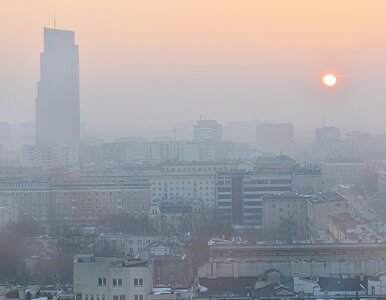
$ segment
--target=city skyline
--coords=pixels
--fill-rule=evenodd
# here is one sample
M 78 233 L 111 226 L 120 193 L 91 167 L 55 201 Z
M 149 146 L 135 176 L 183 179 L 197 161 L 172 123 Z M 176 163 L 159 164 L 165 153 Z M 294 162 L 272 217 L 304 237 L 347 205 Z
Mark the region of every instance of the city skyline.
M 3 50 L 1 100 L 10 109 L 0 115 L 2 120 L 16 123 L 34 119 L 34 84 L 38 78 L 38 54 L 41 50 L 41 27 L 46 26 L 52 27 L 55 9 L 57 27 L 76 31 L 81 48 L 81 118 L 87 125 L 98 124 L 105 129 L 147 129 L 172 126 L 176 123 L 196 120 L 201 113 L 221 122 L 258 119 L 294 123 L 296 127 L 319 126 L 324 112 L 328 124 L 336 127 L 382 131 L 386 126 L 382 116 L 382 97 L 386 92 L 382 83 L 382 75 L 386 69 L 382 59 L 386 44 L 383 40 L 383 12 L 386 8 L 382 1 L 375 1 L 370 5 L 348 1 L 317 1 L 310 4 L 303 1 L 292 3 L 246 1 L 242 4 L 231 1 L 226 4 L 215 1 L 211 3 L 163 1 L 157 4 L 116 1 L 107 14 L 103 14 L 105 4 L 97 4 L 86 1 L 80 3 L 59 1 L 53 3 L 41 0 L 33 4 L 20 0 L 4 4 L 8 13 L 2 20 L 15 30 Z M 338 85 L 332 89 L 327 89 L 321 85 L 321 75 L 330 71 L 338 76 Z M 22 19 L 30 22 L 28 28 L 17 25 Z M 87 13 L 95 16 L 95 20 L 85 21 Z M 344 14 L 345 23 L 340 22 Z M 22 3 L 25 9 L 19 9 Z

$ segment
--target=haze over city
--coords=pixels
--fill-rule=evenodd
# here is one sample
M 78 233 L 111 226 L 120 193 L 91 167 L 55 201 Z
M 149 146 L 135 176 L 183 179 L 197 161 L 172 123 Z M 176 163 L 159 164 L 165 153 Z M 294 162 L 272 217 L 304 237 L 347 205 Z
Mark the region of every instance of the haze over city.
M 2 1 L 0 28 L 4 42 L 0 51 L 0 96 L 2 108 L 0 115 L 2 121 L 16 123 L 35 120 L 36 82 L 39 78 L 39 54 L 42 49 L 42 27 L 52 27 L 55 15 L 57 28 L 76 30 L 76 41 L 80 45 L 81 117 L 87 128 L 138 130 L 143 129 L 169 128 L 178 123 L 191 123 L 202 114 L 224 122 L 256 119 L 277 122 L 292 122 L 300 131 L 321 125 L 323 112 L 327 124 L 349 129 L 366 129 L 379 133 L 386 128 L 386 122 L 384 117 L 386 89 L 384 82 L 386 43 L 386 21 L 384 17 L 386 6 L 384 1 L 189 1 L 53 1 L 43 0 L 29 1 Z M 334 72 L 338 77 L 338 83 L 332 91 L 321 85 L 321 76 L 326 72 Z
M 166 0 L 122 1 L 6 0 L 1 3 L 0 22 L 0 183 L 0 300 L 386 300 L 386 124 L 385 113 L 386 35 L 386 1 Z

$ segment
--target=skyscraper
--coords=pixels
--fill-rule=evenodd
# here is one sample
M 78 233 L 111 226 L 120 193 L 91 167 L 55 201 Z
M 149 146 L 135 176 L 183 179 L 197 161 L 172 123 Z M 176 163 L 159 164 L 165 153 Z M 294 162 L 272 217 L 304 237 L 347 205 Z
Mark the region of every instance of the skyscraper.
M 68 147 L 69 151 L 74 153 L 77 161 L 80 138 L 80 113 L 79 90 L 79 52 L 78 45 L 75 44 L 75 33 L 71 31 L 48 28 L 44 28 L 44 50 L 40 57 L 40 79 L 37 85 L 36 112 L 36 125 L 37 147 L 52 149 L 53 152 L 60 148 Z

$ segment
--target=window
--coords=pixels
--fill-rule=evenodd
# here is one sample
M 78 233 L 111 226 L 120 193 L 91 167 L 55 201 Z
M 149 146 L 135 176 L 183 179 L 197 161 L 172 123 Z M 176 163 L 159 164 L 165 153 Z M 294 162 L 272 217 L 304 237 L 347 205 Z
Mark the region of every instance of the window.
M 98 280 L 98 286 L 106 286 L 106 277 L 99 277 Z
M 89 300 L 88 294 L 85 294 L 85 300 Z
M 118 279 L 118 286 L 122 286 L 122 279 Z
M 113 279 L 113 286 L 117 286 L 117 279 Z
M 119 296 L 117 295 L 113 295 L 113 300 L 119 300 Z
M 134 300 L 143 300 L 143 295 L 134 295 Z
M 134 286 L 143 286 L 143 279 L 141 278 L 135 278 L 134 281 Z
M 126 295 L 120 295 L 119 298 L 119 300 L 126 300 Z

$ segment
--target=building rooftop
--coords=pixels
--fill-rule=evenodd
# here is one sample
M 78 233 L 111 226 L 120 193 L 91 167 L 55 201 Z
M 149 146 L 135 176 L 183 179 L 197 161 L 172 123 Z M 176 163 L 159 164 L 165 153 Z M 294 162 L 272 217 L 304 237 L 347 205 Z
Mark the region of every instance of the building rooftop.
M 343 292 L 356 291 L 361 291 L 365 290 L 365 288 L 362 284 L 360 280 L 356 278 L 352 279 L 333 278 L 329 277 L 320 277 L 318 282 L 320 287 L 321 291 L 339 291 Z

